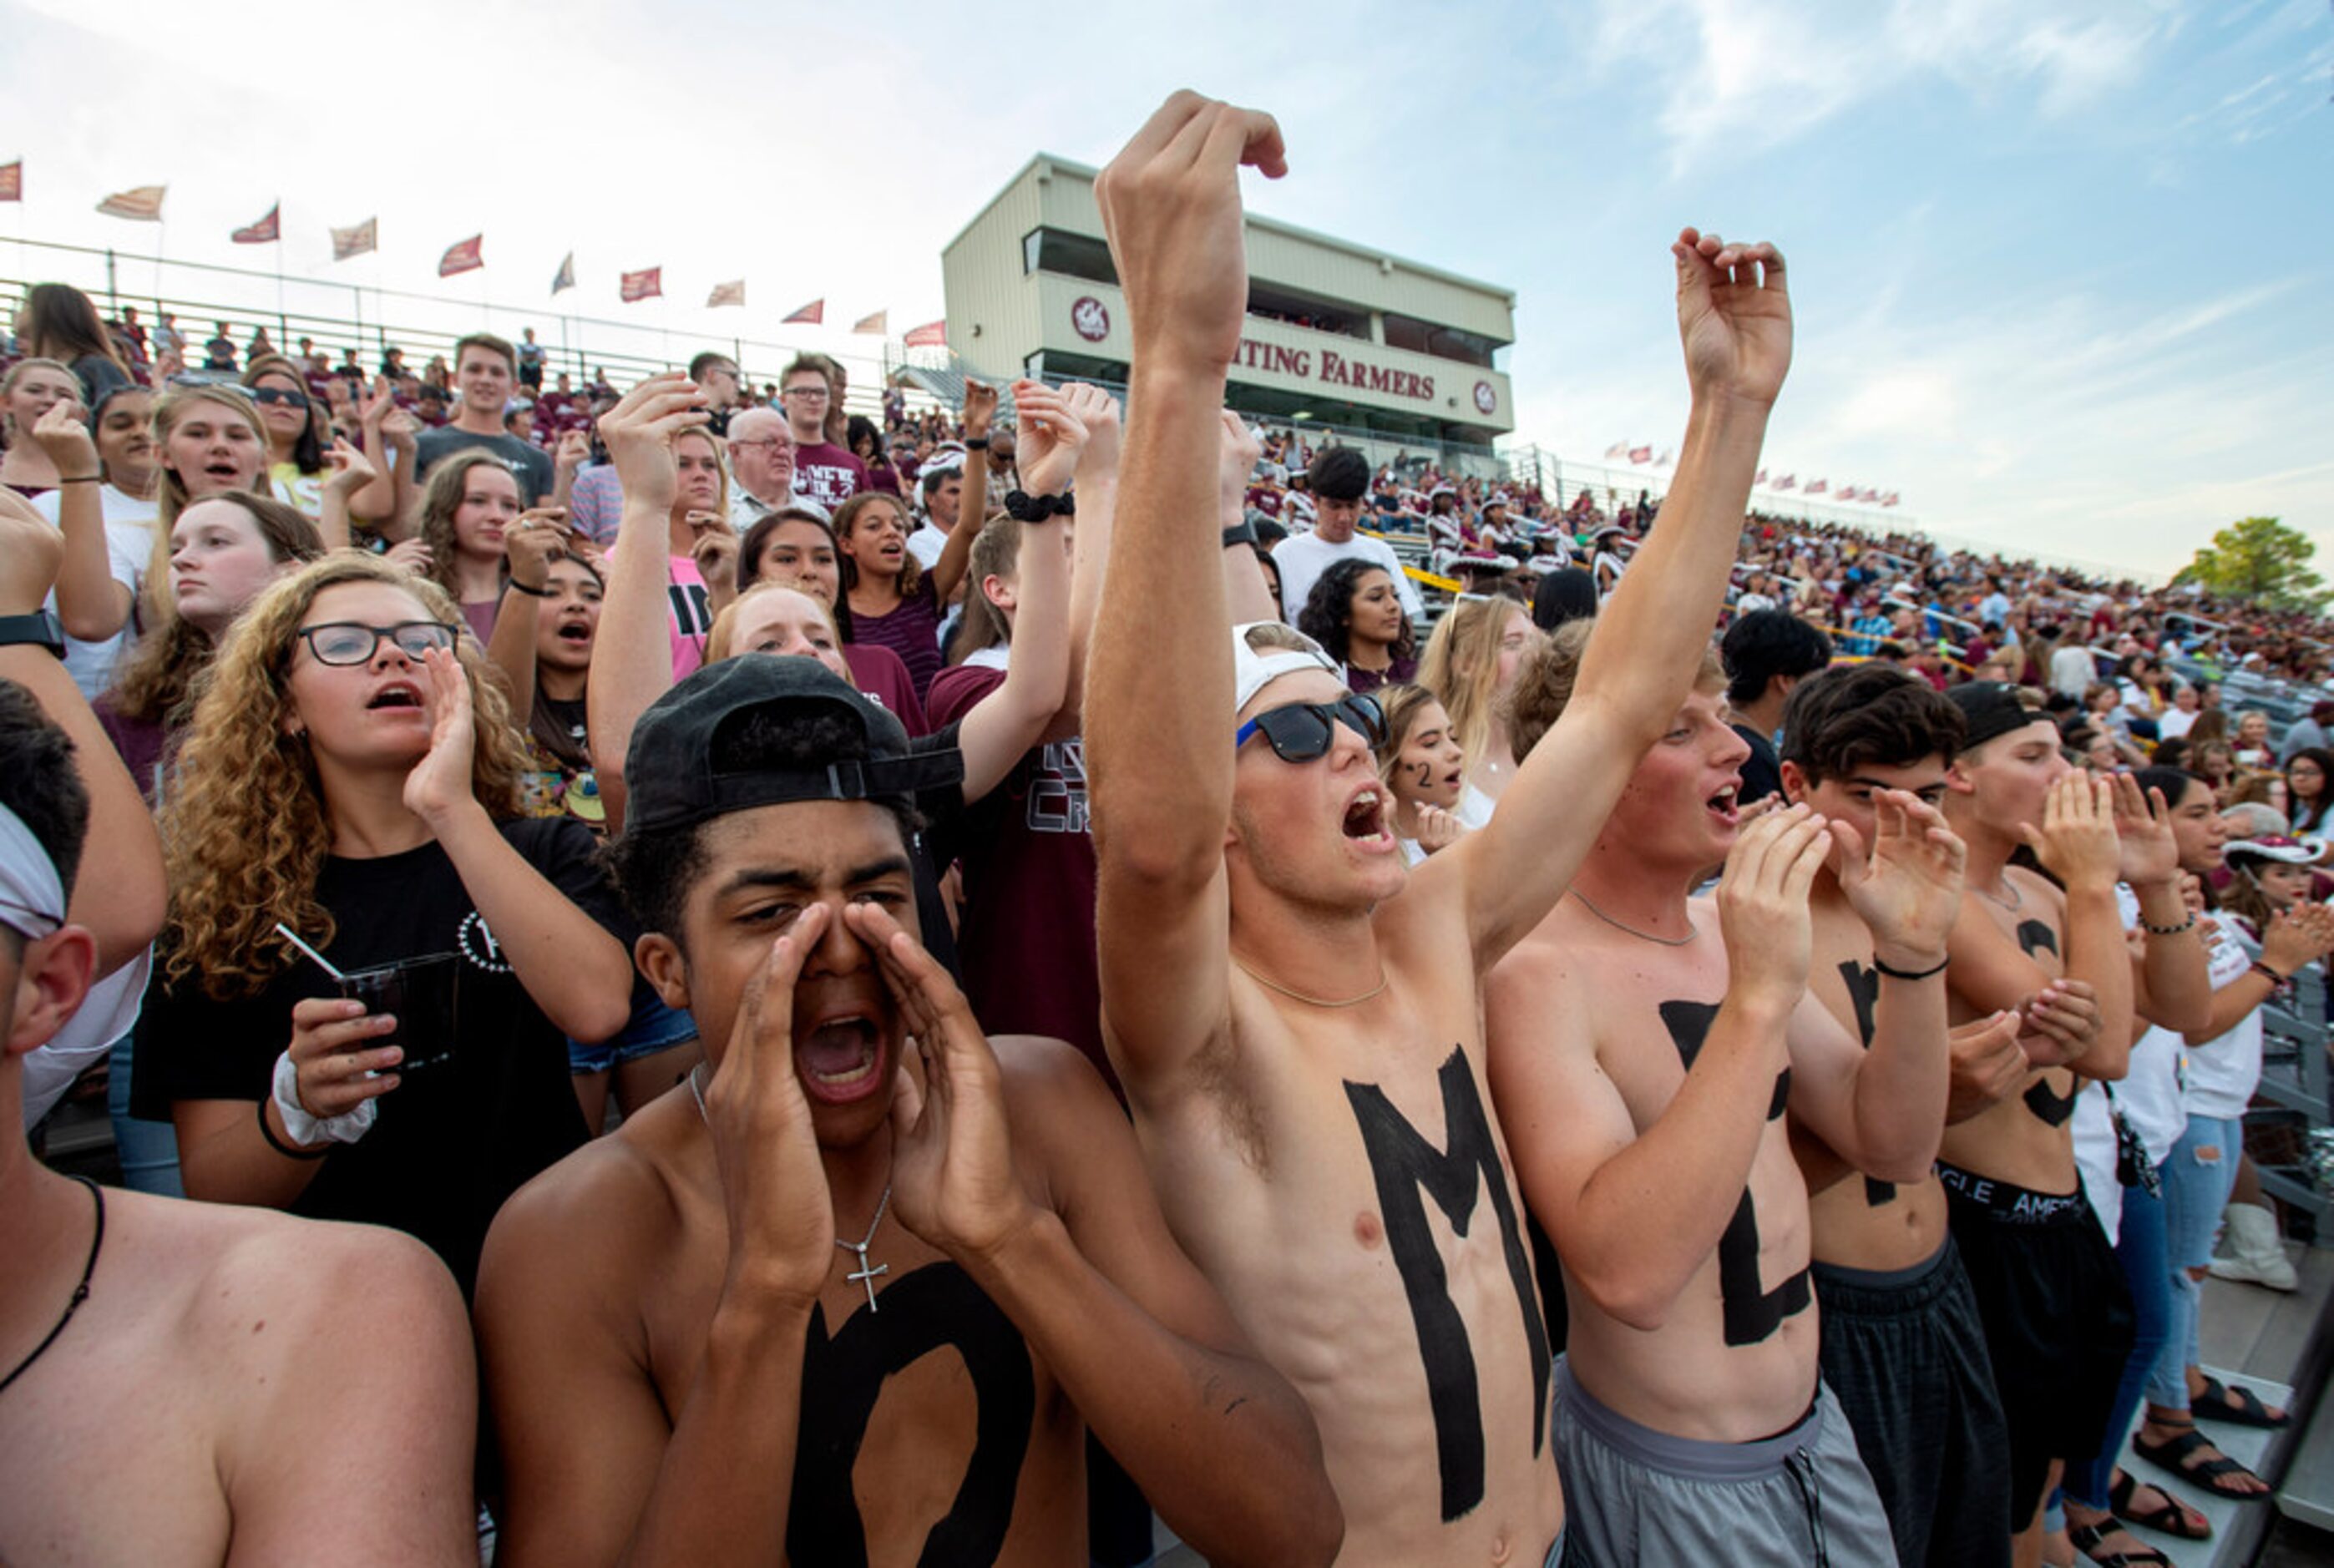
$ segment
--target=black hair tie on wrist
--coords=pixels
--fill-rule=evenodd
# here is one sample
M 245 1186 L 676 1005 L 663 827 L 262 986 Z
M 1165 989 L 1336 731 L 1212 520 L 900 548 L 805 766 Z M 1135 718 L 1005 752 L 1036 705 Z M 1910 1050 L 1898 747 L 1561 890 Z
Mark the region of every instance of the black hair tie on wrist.
M 553 596 L 552 592 L 547 586 L 540 588 L 528 586 L 514 577 L 506 580 L 505 587 L 529 596 L 540 598 L 547 598 Z
M 268 1145 L 281 1155 L 298 1160 L 320 1160 L 332 1151 L 332 1144 L 314 1150 L 305 1150 L 288 1144 L 277 1137 L 269 1124 L 266 1115 L 268 1101 L 264 1099 L 257 1105 L 259 1127 Z
M 1921 981 L 1943 974 L 1949 967 L 1950 957 L 1930 968 L 1919 971 L 1907 971 L 1895 968 L 1875 956 L 1874 967 L 1879 975 L 1904 981 Z
M 1074 496 L 1066 492 L 1060 495 L 1032 496 L 1018 489 L 1008 492 L 1004 506 L 1008 516 L 1026 523 L 1043 522 L 1055 515 L 1070 516 L 1075 515 Z

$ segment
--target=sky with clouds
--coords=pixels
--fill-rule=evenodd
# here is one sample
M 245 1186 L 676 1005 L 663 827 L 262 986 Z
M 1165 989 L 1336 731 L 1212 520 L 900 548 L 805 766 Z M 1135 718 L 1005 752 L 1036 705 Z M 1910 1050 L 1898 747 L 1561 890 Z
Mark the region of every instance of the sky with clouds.
M 669 300 L 631 311 L 684 351 L 700 335 L 797 341 L 777 317 L 821 295 L 832 323 L 888 307 L 893 332 L 941 314 L 939 249 L 1034 151 L 1103 163 L 1159 97 L 1182 84 L 1276 111 L 1290 143 L 1290 178 L 1249 188 L 1256 209 L 1515 289 L 1518 438 L 1589 460 L 1618 439 L 1673 446 L 1685 415 L 1665 245 L 1681 223 L 1778 241 L 1792 260 L 1798 354 L 1768 445 L 1770 469 L 1900 490 L 1907 512 L 1937 534 L 2166 573 L 2226 521 L 2264 512 L 2311 532 L 2333 562 L 2334 9 L 2327 0 L 1615 0 L 1464 6 L 1373 0 L 1303 11 L 1210 1 L 1018 13 L 902 1 L 877 10 L 677 0 L 410 0 L 362 6 L 254 0 L 220 9 L 151 0 L 0 0 L 0 89 L 26 169 L 26 202 L 0 211 L 0 264 L 31 266 L 9 237 L 143 249 L 155 232 L 91 212 L 108 190 L 169 181 L 165 249 L 173 259 L 254 265 L 225 235 L 284 199 L 285 274 L 540 307 L 562 255 L 574 250 L 582 284 L 563 307 L 614 319 L 617 270 L 662 264 Z M 379 215 L 383 254 L 334 267 L 323 229 Z M 433 266 L 445 245 L 483 230 L 487 270 L 439 285 Z M 713 283 L 744 275 L 752 309 L 710 313 L 694 307 Z M 832 327 L 810 346 L 866 349 Z

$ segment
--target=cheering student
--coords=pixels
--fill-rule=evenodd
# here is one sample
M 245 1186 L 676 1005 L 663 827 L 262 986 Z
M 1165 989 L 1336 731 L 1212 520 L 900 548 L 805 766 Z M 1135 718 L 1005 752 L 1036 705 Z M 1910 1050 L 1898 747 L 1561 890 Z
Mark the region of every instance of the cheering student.
M 497 1551 L 506 1564 L 1085 1562 L 1084 1436 L 1088 1426 L 1126 1465 L 1170 1525 L 1213 1563 L 1326 1564 L 1337 1549 L 1337 1510 L 1302 1400 L 1253 1351 L 1161 1220 L 1131 1134 L 1093 1071 L 1057 1042 L 985 1035 L 960 993 L 902 927 L 917 918 L 910 854 L 916 795 L 954 770 L 950 753 L 916 752 L 896 722 L 813 659 L 739 657 L 698 672 L 659 700 L 634 729 L 627 772 L 638 782 L 613 867 L 646 928 L 636 959 L 667 1000 L 701 1023 L 713 1065 L 519 1194 L 496 1223 L 482 1277 L 477 1321 L 507 1486 Z
M 1407 862 L 1414 868 L 1427 856 L 1455 842 L 1464 831 L 1454 813 L 1465 785 L 1465 754 L 1440 702 L 1422 686 L 1398 686 L 1382 695 L 1385 728 L 1376 748 L 1377 770 L 1394 799 L 1392 827 Z
M 804 354 L 790 361 L 781 375 L 781 407 L 794 447 L 793 493 L 833 515 L 854 495 L 870 488 L 865 465 L 840 444 L 846 426 L 840 411 L 840 390 L 834 385 L 827 361 L 821 356 Z
M 1510 599 L 1498 596 L 1461 600 L 1446 611 L 1432 631 L 1418 673 L 1418 683 L 1433 692 L 1443 706 L 1469 761 L 1467 784 L 1455 813 L 1464 827 L 1482 827 L 1516 776 L 1517 761 L 1505 729 L 1500 701 L 1525 655 L 1541 640 L 1529 610 Z
M 526 506 L 550 505 L 556 482 L 551 457 L 541 448 L 509 434 L 505 425 L 506 409 L 516 378 L 516 351 L 506 341 L 489 333 L 477 332 L 457 342 L 455 377 L 461 397 L 451 423 L 422 432 L 417 441 L 415 482 L 426 481 L 430 469 L 443 458 L 472 447 L 485 447 L 502 457 L 520 481 Z M 381 374 L 393 380 L 407 373 L 384 358 Z
M 786 505 L 767 515 L 749 527 L 740 544 L 737 571 L 741 595 L 757 582 L 770 582 L 795 585 L 821 601 L 835 622 L 854 685 L 899 717 L 911 735 L 923 734 L 931 727 L 905 663 L 889 648 L 855 640 L 848 600 L 842 596 L 840 554 L 832 527 L 823 515 L 805 505 Z
M 2042 1506 L 2066 1463 L 2097 1452 L 2135 1332 L 2128 1288 L 2079 1186 L 2070 1130 L 2078 1078 L 2113 1081 L 2126 1074 L 2136 1015 L 2178 1027 L 2201 1019 L 2209 996 L 2196 928 L 2178 890 L 2177 846 L 2162 804 L 2145 796 L 2127 774 L 2099 779 L 2069 767 L 2048 715 L 2027 707 L 2016 688 L 1968 683 L 1947 693 L 1966 720 L 1965 741 L 1946 777 L 1945 817 L 1968 847 L 1969 871 L 1947 977 L 1956 1024 L 2023 1006 L 2054 979 L 2071 976 L 2091 986 L 2099 1024 L 2090 1035 L 2022 1041 L 2029 1065 L 2008 1097 L 1946 1130 L 1937 1170 L 1946 1188 L 1950 1228 L 1973 1285 L 2008 1427 L 2015 1561 L 2029 1565 L 2040 1561 Z M 2130 958 L 2114 889 L 2119 878 L 2135 890 L 2146 935 L 2145 960 Z M 2050 878 L 2010 862 L 2020 846 L 2030 848 Z
M 972 536 L 967 533 L 963 547 L 944 551 L 938 564 L 928 572 L 906 547 L 910 527 L 904 502 L 895 495 L 863 491 L 846 501 L 834 515 L 834 531 L 842 558 L 844 588 L 857 640 L 892 649 L 907 667 L 920 698 L 926 698 L 942 663 L 939 641 L 942 607 L 963 576 Z
M 1945 1111 L 1944 943 L 1959 902 L 1962 850 L 1933 809 L 1903 793 L 1883 795 L 1871 844 L 1799 805 L 1739 831 L 1735 803 L 1747 746 L 1727 724 L 1720 661 L 1707 645 L 1693 691 L 1636 767 L 1562 900 L 1486 982 L 1491 1086 L 1529 1207 L 1559 1256 L 1570 1331 L 1551 1423 L 1574 1530 L 1591 1563 L 1895 1563 L 1891 1531 L 1837 1400 L 1819 1379 L 1806 1186 L 1790 1155 L 1787 1108 L 1857 1169 L 1883 1180 L 1916 1181 L 1934 1158 Z M 1881 972 L 1905 977 L 1867 1049 L 1808 994 L 1813 883 L 1827 857 L 1837 854 L 1850 906 L 1870 927 Z M 1568 713 L 1609 625 L 1573 623 L 1527 660 L 1509 696 L 1509 731 L 1524 762 Z M 1722 861 L 1726 871 L 1712 899 L 1690 896 Z M 1644 574 L 1633 571 L 1605 613 L 1606 623 Z
M 60 477 L 58 467 L 34 434 L 36 425 L 56 406 L 68 402 L 79 407 L 80 383 L 64 365 L 50 359 L 32 358 L 16 361 L 0 379 L 0 484 L 30 500 L 57 486 Z
M 592 833 L 576 822 L 518 816 L 525 755 L 502 692 L 441 590 L 369 555 L 340 551 L 269 588 L 230 634 L 198 698 L 165 822 L 173 899 L 161 978 L 139 1030 L 138 1093 L 175 1120 L 188 1196 L 403 1228 L 431 1246 L 468 1291 L 488 1222 L 509 1192 L 584 1140 L 564 1042 L 613 1036 L 630 1015 L 623 926 L 603 889 Z M 342 975 L 397 967 L 406 1014 L 370 1009 L 283 932 L 288 929 Z
M 1789 360 L 1789 320 L 1776 253 L 1683 230 L 1672 251 L 1694 405 L 1685 457 L 1649 561 L 1614 602 L 1573 710 L 1517 780 L 1493 821 L 1410 873 L 1396 849 L 1370 748 L 1383 717 L 1308 639 L 1277 622 L 1233 628 L 1224 596 L 1220 508 L 1208 505 L 1227 376 L 1247 303 L 1238 167 L 1281 172 L 1284 150 L 1271 118 L 1181 93 L 1170 98 L 1095 182 L 1132 331 L 1131 420 L 1084 715 L 1100 890 L 1100 955 L 1104 1034 L 1170 1223 L 1259 1346 L 1307 1395 L 1345 1514 L 1350 1561 L 1396 1563 L 1555 1561 L 1565 1507 L 1548 1445 L 1550 1352 L 1507 1152 L 1486 1106 L 1478 978 L 1551 908 L 1643 751 L 1659 739 L 1687 688 L 1722 600 L 1766 418 Z
M 158 471 L 149 421 L 152 395 L 146 388 L 127 384 L 110 392 L 86 424 L 71 411 L 43 418 L 34 431 L 64 481 L 51 494 L 34 498 L 33 507 L 57 527 L 63 540 L 63 559 L 52 601 L 67 634 L 66 664 L 85 696 L 94 698 L 110 686 L 115 668 L 135 644 L 132 617 L 154 553 Z
M 476 1409 L 471 1352 L 456 1292 L 425 1250 L 400 1236 L 105 1188 L 43 1168 L 21 1137 L 0 1144 L 0 1448 L 8 1454 L 8 1485 L 0 1487 L 0 1537 L 13 1559 L 202 1563 L 313 1558 L 324 1540 L 335 1563 L 449 1568 L 477 1561 L 469 1478 Z M 30 1075 L 52 1044 L 82 1029 L 101 1042 L 113 1029 L 91 980 L 149 936 L 162 871 L 131 782 L 94 737 L 88 710 L 48 649 L 23 642 L 0 652 L 0 1124 L 20 1126 Z M 0 519 L 0 614 L 36 610 L 43 591 L 14 594 L 48 528 L 15 533 Z M 363 1324 L 364 1353 L 351 1355 L 348 1334 Z
M 267 354 L 251 361 L 242 378 L 266 427 L 270 481 L 279 495 L 332 532 L 326 508 L 332 476 L 348 467 L 354 450 L 334 438 L 326 410 L 311 397 L 304 374 L 286 357 Z M 376 524 L 393 515 L 397 494 L 392 477 L 372 470 L 368 460 L 365 482 L 354 494 L 342 495 L 338 514 L 343 544 L 350 520 Z

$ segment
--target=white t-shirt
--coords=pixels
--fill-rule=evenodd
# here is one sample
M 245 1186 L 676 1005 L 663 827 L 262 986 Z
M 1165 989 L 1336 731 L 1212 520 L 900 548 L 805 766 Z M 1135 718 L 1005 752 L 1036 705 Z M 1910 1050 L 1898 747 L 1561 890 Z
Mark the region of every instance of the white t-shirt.
M 1407 577 L 1390 546 L 1384 541 L 1359 534 L 1341 544 L 1331 544 L 1316 534 L 1289 536 L 1271 552 L 1281 580 L 1283 617 L 1293 625 L 1316 580 L 1336 562 L 1352 558 L 1365 559 L 1388 572 L 1405 612 L 1415 621 L 1423 617 L 1423 608 L 1414 585 Z
M 2261 1010 L 2255 1007 L 2224 1034 L 2188 1049 L 2184 1101 L 2186 1114 L 2213 1119 L 2234 1120 L 2243 1117 L 2262 1072 L 2263 1030 Z M 2217 920 L 2222 940 L 2212 948 L 2209 962 L 2213 987 L 2216 991 L 2244 976 L 2260 950 L 2233 919 Z
M 2160 738 L 2168 739 L 2185 736 L 2201 716 L 2201 710 L 2194 712 L 2185 711 L 2175 707 L 2167 709 L 2158 716 L 2156 721 Z
M 2088 649 L 2082 646 L 2063 646 L 2053 653 L 2047 674 L 2051 689 L 2080 700 L 2096 678 L 2096 663 Z
M 928 521 L 907 537 L 906 547 L 918 562 L 922 569 L 928 572 L 935 567 L 951 535 Z
M 159 506 L 154 500 L 142 501 L 108 484 L 100 486 L 101 513 L 106 536 L 111 577 L 129 590 L 132 597 L 131 619 L 116 636 L 93 643 L 68 638 L 65 663 L 68 671 L 84 696 L 93 700 L 111 687 L 117 664 L 133 647 L 137 632 L 136 608 L 143 580 L 151 559 Z M 32 500 L 32 506 L 52 524 L 58 524 L 62 491 L 53 489 Z M 51 611 L 56 610 L 53 591 L 45 603 Z

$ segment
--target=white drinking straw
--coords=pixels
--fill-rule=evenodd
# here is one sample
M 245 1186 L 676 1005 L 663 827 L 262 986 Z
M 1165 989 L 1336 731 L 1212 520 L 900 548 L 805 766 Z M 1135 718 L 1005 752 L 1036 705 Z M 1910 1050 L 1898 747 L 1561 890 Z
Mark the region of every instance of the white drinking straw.
M 281 922 L 276 922 L 274 927 L 275 930 L 313 960 L 337 982 L 345 982 L 348 977 L 320 953 Z

